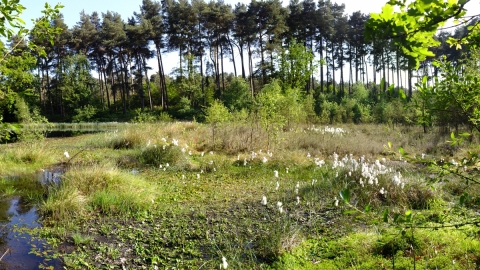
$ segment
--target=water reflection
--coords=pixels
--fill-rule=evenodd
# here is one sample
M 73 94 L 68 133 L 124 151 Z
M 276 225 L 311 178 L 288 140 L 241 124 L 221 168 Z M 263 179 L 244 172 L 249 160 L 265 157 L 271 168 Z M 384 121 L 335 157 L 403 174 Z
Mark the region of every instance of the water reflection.
M 38 216 L 35 207 L 30 206 L 22 202 L 21 198 L 14 198 L 12 199 L 0 201 L 0 258 L 3 254 L 4 256 L 0 262 L 0 270 L 7 270 L 16 269 L 20 270 L 25 269 L 39 269 L 39 265 L 44 261 L 44 258 L 40 258 L 33 254 L 28 254 L 31 250 L 31 244 L 35 244 L 37 246 L 42 246 L 42 242 L 38 240 L 34 240 L 28 235 L 15 232 L 14 233 L 13 226 L 32 228 L 40 226 L 38 222 Z M 61 269 L 58 260 L 48 264 L 56 269 Z
M 63 167 L 57 167 L 59 168 L 55 168 L 48 170 L 42 170 L 39 174 L 39 180 L 42 185 L 51 184 L 57 185 L 59 184 L 61 179 L 61 175 L 62 175 L 64 170 Z

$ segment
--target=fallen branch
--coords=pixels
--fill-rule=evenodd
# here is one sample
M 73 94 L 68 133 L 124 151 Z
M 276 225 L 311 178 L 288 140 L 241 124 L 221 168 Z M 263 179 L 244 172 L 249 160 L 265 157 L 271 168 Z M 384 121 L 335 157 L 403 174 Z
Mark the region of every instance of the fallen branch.
M 0 257 L 0 262 L 1 262 L 3 258 L 9 251 L 8 247 L 4 254 Z

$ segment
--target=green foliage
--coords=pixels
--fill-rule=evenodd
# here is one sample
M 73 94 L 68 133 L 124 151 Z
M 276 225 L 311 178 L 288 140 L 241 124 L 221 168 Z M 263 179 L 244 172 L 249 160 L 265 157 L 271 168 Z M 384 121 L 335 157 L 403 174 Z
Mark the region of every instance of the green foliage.
M 367 104 L 369 101 L 369 92 L 363 84 L 356 82 L 352 87 L 352 98 L 354 98 L 358 102 L 362 104 Z
M 234 111 L 239 111 L 243 109 L 250 109 L 252 105 L 252 99 L 249 86 L 245 80 L 241 78 L 234 78 L 225 91 L 222 92 L 221 99 L 226 107 L 233 112 Z
M 147 111 L 142 111 L 142 109 L 138 108 L 134 110 L 136 115 L 132 121 L 135 123 L 154 123 L 156 120 L 157 122 L 157 117 L 155 114 L 155 112 Z
M 216 100 L 205 110 L 205 121 L 215 127 L 229 121 L 231 118 L 230 112 L 228 110 L 220 101 Z
M 318 65 L 317 63 L 313 64 L 314 60 L 314 55 L 311 50 L 306 48 L 302 44 L 292 40 L 289 45 L 288 49 L 282 51 L 277 64 L 279 67 L 279 76 L 278 76 L 284 90 L 289 89 L 304 89 L 308 81 Z
M 80 123 L 83 122 L 89 122 L 94 118 L 97 113 L 97 108 L 89 104 L 86 105 L 80 108 L 74 109 L 74 112 L 75 114 L 72 119 L 72 122 Z
M 303 102 L 304 98 L 302 94 L 298 88 L 287 88 L 281 97 L 278 101 L 278 112 L 284 122 L 285 120 L 286 127 L 291 127 L 295 124 L 305 123 L 307 117 L 307 113 L 308 107 L 306 108 Z M 309 106 L 308 102 L 306 105 Z
M 270 146 L 270 140 L 273 136 L 274 139 L 278 133 L 284 126 L 286 122 L 285 116 L 281 114 L 282 109 L 288 109 L 282 106 L 282 102 L 284 98 L 281 93 L 282 91 L 280 86 L 275 79 L 273 82 L 264 86 L 258 95 L 256 99 L 256 113 L 258 114 L 259 120 L 262 126 L 267 132 L 269 136 L 267 144 Z
M 428 48 L 441 44 L 433 38 L 438 29 L 450 18 L 459 19 L 467 13 L 464 6 L 468 1 L 460 0 L 445 1 L 441 0 L 423 0 L 408 2 L 391 0 L 382 9 L 382 13 L 372 13 L 365 26 L 365 34 L 367 39 L 372 41 L 392 39 L 393 43 L 402 50 L 409 60 L 409 66 L 418 68 L 420 63 L 428 57 L 435 56 Z
M 215 145 L 216 129 L 223 124 L 229 121 L 232 117 L 232 116 L 228 110 L 220 101 L 216 100 L 205 110 L 205 119 L 206 123 L 211 124 L 212 128 L 212 137 L 213 145 Z
M 94 90 L 95 81 L 90 72 L 92 68 L 88 59 L 85 55 L 76 54 L 76 55 L 66 57 L 58 68 L 58 71 L 61 75 L 59 83 L 59 88 L 61 91 L 65 109 L 68 115 L 75 116 L 75 122 L 84 121 L 89 120 L 95 113 L 95 108 L 93 107 L 97 100 L 96 101 Z
M 16 49 L 24 40 L 27 36 L 32 34 L 41 33 L 41 39 L 48 39 L 51 43 L 58 30 L 50 25 L 50 21 L 58 16 L 61 5 L 57 5 L 53 8 L 49 5 L 45 3 L 45 9 L 41 12 L 45 15 L 35 22 L 33 29 L 29 30 L 24 28 L 24 22 L 20 16 L 25 7 L 20 4 L 18 0 L 4 0 L 0 8 L 0 36 L 10 40 L 15 34 L 17 38 L 15 43 L 13 42 L 9 49 L 5 47 L 3 41 L 0 41 L 0 72 L 1 76 L 0 105 L 0 141 L 9 140 L 12 133 L 17 129 L 14 125 L 2 123 L 5 113 L 12 110 L 13 101 L 17 98 L 17 93 L 24 97 L 33 94 L 33 75 L 30 71 L 35 67 L 36 60 L 29 51 L 17 54 Z M 43 48 L 32 42 L 27 44 L 29 50 L 44 53 Z M 17 111 L 20 117 L 27 117 L 28 108 L 21 108 L 21 111 Z M 19 103 L 20 107 L 26 107 Z
M 188 119 L 194 118 L 193 117 L 195 110 L 192 108 L 190 99 L 188 97 L 184 96 L 182 96 L 179 101 L 177 105 L 176 103 L 176 107 L 178 115 L 179 118 Z
M 458 131 L 458 125 L 467 124 L 473 129 L 480 130 L 479 119 L 480 121 L 480 101 L 477 99 L 480 94 L 480 74 L 478 67 L 478 61 L 480 58 L 480 52 L 477 50 L 472 50 L 468 58 L 455 65 L 445 60 L 435 63 L 440 72 L 440 78 L 435 78 L 433 84 L 429 82 L 427 77 L 423 77 L 422 81 L 417 84 L 418 93 L 414 96 L 410 105 L 416 110 L 416 115 L 415 120 L 417 124 L 421 125 L 425 128 L 434 124 L 438 124 L 444 126 L 454 126 Z
M 326 242 L 319 239 L 313 239 L 306 241 L 290 253 L 283 254 L 275 265 L 275 269 L 375 269 L 379 267 L 388 268 L 394 265 L 394 269 L 412 269 L 415 260 L 416 269 L 446 269 L 453 268 L 470 269 L 475 267 L 478 256 L 473 255 L 480 247 L 477 241 L 458 230 L 442 230 L 438 231 L 420 230 L 413 235 L 409 233 L 402 234 L 393 230 L 388 230 L 380 235 L 376 233 L 367 232 L 353 233 L 335 240 Z M 312 261 L 319 262 L 312 265 Z
M 160 111 L 153 109 L 155 110 L 149 111 L 151 110 L 146 110 L 142 111 L 139 107 L 135 111 L 135 116 L 132 120 L 132 122 L 137 123 L 153 123 L 158 121 L 163 122 L 172 122 L 172 117 L 166 112 L 158 112 Z
M 15 28 L 22 28 L 25 23 L 20 17 L 20 15 L 25 9 L 24 5 L 19 4 L 19 0 L 5 0 L 2 4 L 0 11 L 1 16 L 2 20 L 0 22 L 0 36 L 4 37 L 9 38 L 15 34 Z

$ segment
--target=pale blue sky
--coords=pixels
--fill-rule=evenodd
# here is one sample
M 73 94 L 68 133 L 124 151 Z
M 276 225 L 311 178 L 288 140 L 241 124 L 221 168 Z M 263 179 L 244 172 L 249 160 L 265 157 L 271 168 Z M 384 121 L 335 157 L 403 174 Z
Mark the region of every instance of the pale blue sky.
M 115 11 L 122 15 L 122 18 L 126 20 L 128 17 L 132 16 L 134 11 L 138 11 L 143 0 L 130 0 L 126 1 L 110 0 L 66 0 L 62 1 L 42 0 L 22 0 L 19 2 L 28 9 L 23 13 L 22 18 L 26 21 L 30 22 L 30 20 L 41 16 L 41 11 L 43 8 L 46 1 L 52 6 L 58 3 L 60 3 L 65 6 L 61 11 L 64 15 L 67 26 L 72 27 L 79 19 L 79 13 L 83 10 L 89 14 L 96 11 L 100 14 L 109 11 Z M 341 0 L 331 2 L 345 3 L 347 13 L 351 13 L 359 10 L 365 13 L 376 12 L 380 12 L 382 7 L 388 0 Z M 240 1 L 248 4 L 251 0 L 245 0 L 241 1 L 235 0 L 225 0 L 224 2 L 233 6 Z M 283 0 L 284 5 L 288 5 L 289 0 Z

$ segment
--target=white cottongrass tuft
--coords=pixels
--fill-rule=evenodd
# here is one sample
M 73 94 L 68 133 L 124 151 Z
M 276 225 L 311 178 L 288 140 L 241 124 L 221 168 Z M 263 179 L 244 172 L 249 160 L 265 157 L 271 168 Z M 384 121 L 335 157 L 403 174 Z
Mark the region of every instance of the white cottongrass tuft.
M 278 209 L 280 213 L 283 213 L 284 209 L 283 211 L 283 206 L 282 202 L 278 201 L 277 204 Z
M 274 170 L 274 177 L 278 178 L 279 176 L 278 171 L 276 170 Z
M 339 199 L 338 201 L 337 197 L 335 197 L 335 202 L 334 203 L 335 207 L 338 207 L 339 203 Z
M 275 190 L 278 190 L 280 185 L 279 184 L 278 180 L 276 183 L 276 187 Z
M 300 197 L 298 196 L 296 196 L 296 204 L 299 205 L 300 203 Z
M 222 264 L 220 264 L 220 268 L 222 269 L 226 269 L 228 268 L 228 264 L 225 257 L 222 257 Z
M 261 204 L 263 205 L 267 205 L 267 200 L 266 196 L 262 196 Z
M 180 145 L 178 144 L 178 140 L 174 139 L 172 139 L 172 144 L 176 146 Z
M 66 150 L 64 153 L 64 155 L 68 160 L 70 158 L 69 154 Z

